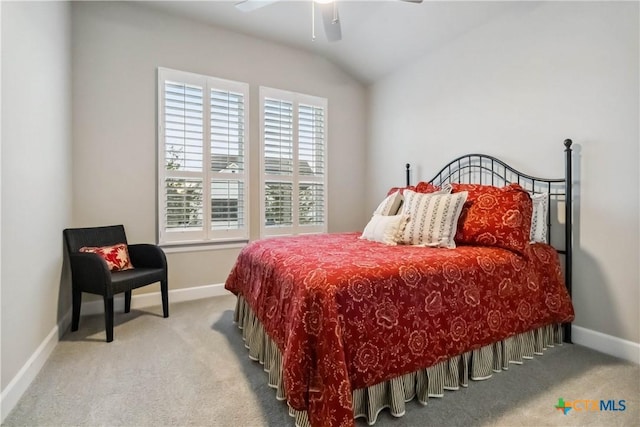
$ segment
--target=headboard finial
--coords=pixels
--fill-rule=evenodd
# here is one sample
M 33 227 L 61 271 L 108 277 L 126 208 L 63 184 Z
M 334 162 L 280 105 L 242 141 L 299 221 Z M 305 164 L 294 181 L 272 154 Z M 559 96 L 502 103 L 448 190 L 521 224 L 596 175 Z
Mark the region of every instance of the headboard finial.
M 406 170 L 406 186 L 409 187 L 410 185 L 410 164 L 408 163 L 407 162 L 405 166 Z
M 570 139 L 565 139 L 564 144 L 567 149 L 569 149 L 570 148 L 572 144 L 572 140 Z

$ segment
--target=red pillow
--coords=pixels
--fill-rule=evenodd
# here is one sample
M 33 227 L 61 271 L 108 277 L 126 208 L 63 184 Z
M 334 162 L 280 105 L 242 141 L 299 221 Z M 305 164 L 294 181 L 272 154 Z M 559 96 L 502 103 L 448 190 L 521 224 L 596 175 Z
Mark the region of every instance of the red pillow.
M 491 186 L 472 184 L 452 184 L 453 192 L 468 191 L 468 196 L 459 219 L 457 232 L 455 238 L 456 244 L 463 244 L 500 247 L 524 254 L 529 244 L 532 209 L 532 203 L 529 193 L 517 184 L 513 184 L 500 188 Z
M 467 201 L 471 201 L 475 200 L 478 196 L 484 193 L 499 193 L 515 189 L 524 191 L 520 185 L 513 183 L 503 187 L 498 187 L 490 185 L 478 184 L 471 184 L 451 183 L 452 193 L 467 191 L 468 195 Z
M 434 185 L 430 183 L 421 181 L 416 186 L 398 187 L 394 187 L 389 190 L 386 196 L 389 196 L 399 190 L 402 195 L 405 190 L 410 190 L 419 193 L 433 193 L 441 190 L 441 187 Z
M 405 190 L 409 190 L 416 191 L 416 188 L 413 186 L 409 186 L 405 187 L 393 187 L 388 191 L 387 196 L 399 191 L 402 195 Z
M 430 183 L 420 181 L 416 186 L 415 192 L 420 193 L 433 193 L 441 190 L 441 187 L 436 186 Z
M 97 247 L 84 247 L 80 248 L 80 252 L 89 253 L 95 253 L 105 260 L 108 266 L 111 271 L 120 271 L 132 269 L 134 268 L 130 260 L 127 245 L 123 243 L 111 246 Z

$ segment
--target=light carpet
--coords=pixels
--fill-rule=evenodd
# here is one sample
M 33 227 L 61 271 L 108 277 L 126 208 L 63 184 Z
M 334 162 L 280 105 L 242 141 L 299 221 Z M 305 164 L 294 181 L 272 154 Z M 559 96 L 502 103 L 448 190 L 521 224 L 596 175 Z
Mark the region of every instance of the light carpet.
M 267 376 L 259 364 L 249 359 L 239 330 L 233 322 L 234 295 L 171 304 L 169 318 L 163 320 L 160 306 L 115 314 L 114 342 L 106 344 L 102 315 L 82 317 L 79 331 L 66 333 L 37 377 L 2 425 L 7 426 L 293 426 L 286 404 L 275 399 L 275 391 L 266 385 Z M 640 424 L 640 370 L 638 366 L 576 345 L 566 345 L 548 349 L 545 354 L 519 365 L 511 365 L 509 371 L 497 373 L 487 381 L 472 381 L 468 388 L 447 392 L 443 399 L 431 398 L 426 408 L 412 400 L 404 417 L 396 419 L 383 410 L 375 425 L 379 427 L 432 426 L 627 426 Z M 565 415 L 554 407 L 560 397 L 569 402 L 580 399 L 625 401 L 626 411 L 570 411 Z M 358 420 L 357 426 L 367 426 L 363 420 Z

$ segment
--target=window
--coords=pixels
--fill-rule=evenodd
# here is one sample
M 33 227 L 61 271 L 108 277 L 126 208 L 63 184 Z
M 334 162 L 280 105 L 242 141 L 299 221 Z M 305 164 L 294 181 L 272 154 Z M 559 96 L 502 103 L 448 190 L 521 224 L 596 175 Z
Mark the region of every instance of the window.
M 233 241 L 248 239 L 248 112 L 244 107 L 248 104 L 249 90 L 247 84 L 162 68 L 158 68 L 158 124 L 158 218 L 160 243 L 199 243 L 213 241 Z
M 327 231 L 326 213 L 327 209 L 326 155 L 327 99 L 268 88 L 260 87 L 261 138 L 261 236 L 325 232 Z

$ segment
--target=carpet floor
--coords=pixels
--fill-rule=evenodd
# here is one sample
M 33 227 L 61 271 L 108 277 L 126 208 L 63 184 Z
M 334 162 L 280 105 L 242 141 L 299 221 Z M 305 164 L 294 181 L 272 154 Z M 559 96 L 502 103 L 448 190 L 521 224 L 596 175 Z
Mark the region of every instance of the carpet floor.
M 114 342 L 106 344 L 102 315 L 82 317 L 79 331 L 66 333 L 56 347 L 46 364 L 2 425 L 7 426 L 293 426 L 286 404 L 275 399 L 275 391 L 266 385 L 267 375 L 259 364 L 249 359 L 239 330 L 233 322 L 234 295 L 171 304 L 169 319 L 162 319 L 160 306 L 115 314 Z M 508 371 L 494 374 L 490 380 L 472 382 L 468 388 L 447 392 L 443 398 L 431 398 L 425 408 L 414 400 L 410 402 L 404 418 L 394 418 L 385 410 L 378 416 L 377 427 L 434 426 L 640 426 L 640 367 L 577 345 L 566 344 L 548 349 L 545 354 L 519 365 L 512 365 Z M 567 401 L 584 400 L 606 400 L 625 401 L 625 411 L 569 411 L 566 415 L 554 408 L 560 397 Z M 368 425 L 362 420 L 358 420 L 357 427 Z

